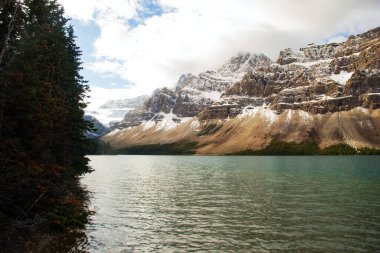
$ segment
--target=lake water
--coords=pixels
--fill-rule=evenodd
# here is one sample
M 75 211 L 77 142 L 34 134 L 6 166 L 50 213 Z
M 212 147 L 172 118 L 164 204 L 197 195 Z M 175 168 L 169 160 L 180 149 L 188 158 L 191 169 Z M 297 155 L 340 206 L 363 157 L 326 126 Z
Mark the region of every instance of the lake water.
M 87 250 L 91 252 L 174 252 L 202 251 L 221 252 L 380 252 L 380 156 L 346 156 L 282 157 L 270 156 L 266 157 L 150 156 L 90 156 L 92 167 L 96 170 L 91 174 L 84 176 L 81 181 L 91 193 L 91 207 L 96 213 L 86 231 L 88 238 Z

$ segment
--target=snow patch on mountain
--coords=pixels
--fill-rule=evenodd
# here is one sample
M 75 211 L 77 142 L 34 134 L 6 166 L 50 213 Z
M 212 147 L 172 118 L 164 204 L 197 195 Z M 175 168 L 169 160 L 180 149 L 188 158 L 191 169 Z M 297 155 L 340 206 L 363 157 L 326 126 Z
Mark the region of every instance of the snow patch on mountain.
M 196 129 L 200 127 L 200 125 L 199 121 L 195 118 L 191 123 L 189 129 L 189 130 L 192 129 Z
M 109 134 L 108 132 L 108 136 L 112 136 L 120 132 L 122 130 L 120 129 L 116 129 L 112 130 Z M 123 129 L 123 131 L 127 131 L 127 129 Z
M 303 121 L 303 122 L 307 123 L 312 121 L 313 120 L 312 116 L 308 113 L 302 110 L 298 110 L 298 114 Z
M 259 115 L 264 118 L 265 118 L 268 124 L 268 125 L 272 125 L 278 118 L 278 115 L 272 110 L 265 105 L 261 106 L 254 107 L 250 106 L 244 107 L 242 110 L 242 112 L 239 116 L 238 114 L 239 119 L 242 119 L 248 117 L 256 117 L 254 116 Z
M 370 114 L 368 109 L 367 108 L 357 107 L 353 110 L 355 110 L 365 115 L 369 115 Z
M 216 91 L 203 91 L 199 90 L 189 87 L 185 87 L 183 90 L 184 93 L 190 98 L 194 101 L 198 101 L 202 99 L 208 99 L 214 101 L 218 101 L 220 98 L 222 94 L 222 92 Z
M 152 128 L 154 126 L 155 126 L 156 123 L 155 122 L 153 119 L 150 120 L 142 123 L 143 130 L 146 130 Z
M 330 76 L 330 80 L 331 79 L 337 83 L 343 85 L 347 84 L 346 83 L 351 77 L 354 72 L 350 72 L 342 71 L 338 74 L 333 74 Z
M 192 117 L 183 117 L 181 118 L 177 117 L 172 111 L 169 113 L 162 113 L 162 112 L 156 115 L 155 117 L 148 121 L 143 122 L 142 125 L 144 131 L 149 129 L 155 127 L 155 131 L 163 130 L 164 131 L 168 131 L 175 128 L 180 125 L 192 119 Z
M 290 125 L 292 118 L 293 110 L 289 109 L 287 109 L 286 118 L 286 127 Z
M 329 59 L 325 60 L 321 60 L 306 62 L 295 62 L 290 65 L 295 65 L 302 66 L 306 68 L 309 68 L 313 66 L 323 64 L 327 64 L 333 61 L 331 60 L 333 59 Z

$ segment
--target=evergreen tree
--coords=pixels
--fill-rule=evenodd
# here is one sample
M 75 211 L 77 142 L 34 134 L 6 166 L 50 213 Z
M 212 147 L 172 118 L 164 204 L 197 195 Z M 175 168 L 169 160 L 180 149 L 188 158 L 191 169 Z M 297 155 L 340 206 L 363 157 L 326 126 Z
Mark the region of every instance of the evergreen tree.
M 66 25 L 68 21 L 63 15 L 63 9 L 56 1 L 40 0 L 7 0 L 0 5 L 0 37 L 1 41 L 0 54 L 0 194 L 0 216 L 6 217 L 10 228 L 22 220 L 37 217 L 45 217 L 53 223 L 58 222 L 62 227 L 80 223 L 77 218 L 71 219 L 61 218 L 62 213 L 67 214 L 67 210 L 77 210 L 78 204 L 73 207 L 74 201 L 67 203 L 69 185 L 73 185 L 77 180 L 76 176 L 90 171 L 88 160 L 85 156 L 91 144 L 85 137 L 85 132 L 92 129 L 91 124 L 83 119 L 85 104 L 83 100 L 89 88 L 81 75 L 80 49 L 76 46 L 73 26 Z M 0 248 L 6 247 L 3 238 L 11 238 L 15 230 L 11 229 L 12 233 L 0 233 Z M 82 217 L 81 209 L 78 209 L 78 217 Z M 77 212 L 69 212 L 74 217 Z

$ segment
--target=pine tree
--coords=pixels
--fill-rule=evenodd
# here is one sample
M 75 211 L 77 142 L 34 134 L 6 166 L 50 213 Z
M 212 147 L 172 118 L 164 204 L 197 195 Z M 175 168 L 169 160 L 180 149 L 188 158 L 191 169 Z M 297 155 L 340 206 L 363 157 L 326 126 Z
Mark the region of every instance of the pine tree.
M 74 200 L 67 204 L 68 187 L 76 182 L 76 176 L 90 171 L 88 160 L 85 156 L 91 143 L 85 136 L 85 132 L 91 130 L 91 125 L 83 119 L 85 104 L 83 100 L 89 88 L 81 75 L 80 49 L 76 46 L 73 26 L 66 25 L 68 21 L 63 15 L 63 9 L 56 1 L 40 0 L 8 0 L 0 4 L 0 38 L 2 42 L 0 50 L 0 159 L 0 215 L 8 217 L 10 229 L 24 219 L 31 219 L 36 215 L 45 217 L 54 224 L 58 221 L 61 227 L 81 223 L 82 212 Z M 70 211 L 70 219 L 60 217 L 67 210 L 78 210 L 74 212 Z M 2 241 L 5 231 L 0 236 L 0 248 L 6 247 Z M 59 215 L 55 213 L 59 209 Z M 11 235 L 6 234 L 7 239 Z

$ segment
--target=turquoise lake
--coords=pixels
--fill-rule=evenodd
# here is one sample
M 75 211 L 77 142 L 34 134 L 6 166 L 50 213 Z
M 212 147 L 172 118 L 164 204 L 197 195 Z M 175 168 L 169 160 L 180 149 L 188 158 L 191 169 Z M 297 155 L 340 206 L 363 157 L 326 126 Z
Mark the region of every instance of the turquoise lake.
M 217 156 L 89 156 L 94 172 L 83 177 L 80 181 L 90 193 L 91 209 L 96 212 L 86 230 L 88 242 L 85 248 L 90 252 L 288 252 L 380 252 L 380 156 L 263 156 L 259 157 Z

